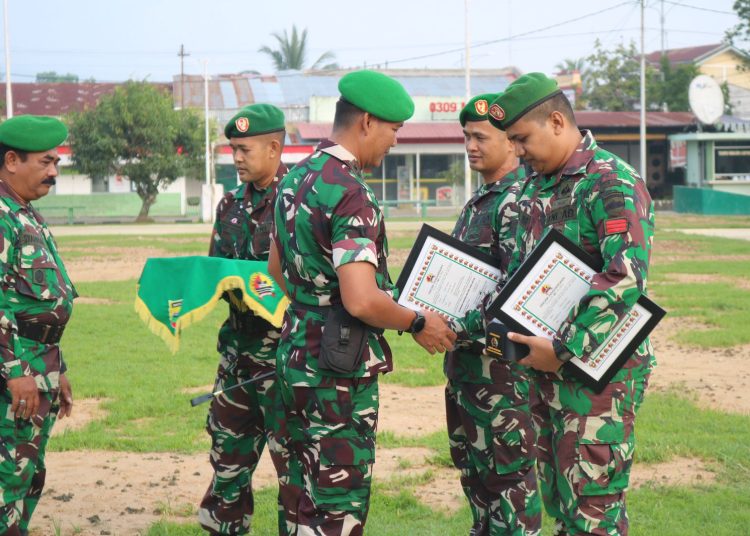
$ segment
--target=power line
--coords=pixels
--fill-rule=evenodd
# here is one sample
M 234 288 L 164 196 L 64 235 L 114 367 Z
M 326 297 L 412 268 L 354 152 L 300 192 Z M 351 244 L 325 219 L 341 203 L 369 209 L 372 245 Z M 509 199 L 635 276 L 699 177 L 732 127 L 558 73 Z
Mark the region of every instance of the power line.
M 731 12 L 702 7 L 668 0 L 664 0 L 665 3 L 675 6 L 683 7 L 692 9 L 720 14 L 731 15 L 736 15 L 736 12 Z
M 575 22 L 613 10 L 625 5 L 629 5 L 633 2 L 626 1 L 604 9 L 560 22 L 544 27 L 499 39 L 482 42 L 471 46 L 472 49 L 507 41 L 557 27 L 563 25 Z M 399 63 L 423 59 L 460 52 L 464 51 L 463 47 L 450 50 L 395 60 L 388 60 L 380 63 L 390 64 Z

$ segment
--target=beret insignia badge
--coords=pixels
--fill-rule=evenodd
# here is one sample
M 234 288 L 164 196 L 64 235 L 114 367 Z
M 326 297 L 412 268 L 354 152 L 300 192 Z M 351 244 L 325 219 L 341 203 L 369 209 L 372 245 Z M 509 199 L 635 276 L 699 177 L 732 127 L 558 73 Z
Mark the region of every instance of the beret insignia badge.
M 505 113 L 504 109 L 497 104 L 493 104 L 489 110 L 489 115 L 496 120 L 499 121 L 503 120 L 505 117 Z
M 240 117 L 235 121 L 235 125 L 238 131 L 242 133 L 244 133 L 248 131 L 250 125 L 248 119 L 244 117 Z
M 487 100 L 482 99 L 475 101 L 474 106 L 477 114 L 480 115 L 486 115 L 488 112 L 488 104 Z

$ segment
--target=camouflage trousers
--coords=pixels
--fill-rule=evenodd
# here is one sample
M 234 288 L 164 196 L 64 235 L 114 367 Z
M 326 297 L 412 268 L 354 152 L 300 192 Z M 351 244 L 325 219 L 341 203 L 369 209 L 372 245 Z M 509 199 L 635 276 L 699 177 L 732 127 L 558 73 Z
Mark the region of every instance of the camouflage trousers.
M 266 443 L 278 475 L 283 473 L 287 462 L 283 424 L 276 421 L 277 407 L 280 403 L 275 376 L 230 391 L 214 397 L 208 415 L 206 429 L 212 440 L 210 459 L 214 472 L 212 480 L 201 502 L 198 517 L 201 526 L 210 534 L 233 535 L 249 533 L 254 509 L 252 478 Z M 252 372 L 243 370 L 243 375 L 239 376 L 220 368 L 214 390 L 226 389 L 253 377 L 269 372 L 274 372 L 274 368 L 256 367 Z M 279 505 L 279 524 L 284 519 Z
M 356 379 L 342 378 L 326 378 L 320 387 L 291 386 L 281 377 L 279 383 L 285 414 L 278 419 L 285 419 L 290 437 L 288 470 L 280 483 L 280 493 L 286 516 L 286 534 L 297 536 L 362 536 L 368 512 L 374 459 L 379 398 L 377 378 Z
M 26 534 L 31 517 L 42 493 L 46 475 L 45 452 L 52 428 L 56 420 L 59 407 L 57 403 L 57 392 L 39 392 L 40 406 L 35 416 L 28 420 L 16 419 L 10 410 L 12 399 L 9 391 L 5 387 L 0 395 L 0 493 L 0 534 L 11 536 Z
M 547 513 L 556 520 L 555 535 L 627 535 L 628 521 L 625 502 L 625 493 L 628 486 L 635 445 L 634 424 L 636 413 L 643 400 L 650 372 L 648 366 L 621 371 L 601 393 L 597 394 L 566 374 L 536 374 L 535 385 L 537 396 L 532 406 L 532 412 L 538 435 L 538 468 L 543 499 Z
M 535 435 L 529 408 L 529 380 L 523 375 L 508 373 L 509 381 L 503 384 L 480 384 L 449 381 L 445 390 L 447 422 L 451 456 L 455 465 L 461 472 L 460 480 L 472 512 L 473 522 L 472 535 L 494 536 L 507 535 L 537 535 L 541 527 L 541 507 L 535 471 Z

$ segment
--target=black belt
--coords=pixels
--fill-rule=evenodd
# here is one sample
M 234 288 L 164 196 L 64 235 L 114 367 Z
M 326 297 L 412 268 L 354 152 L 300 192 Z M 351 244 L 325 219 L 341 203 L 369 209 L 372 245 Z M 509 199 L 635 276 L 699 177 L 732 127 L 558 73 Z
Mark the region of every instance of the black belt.
M 291 307 L 295 309 L 299 309 L 311 311 L 321 315 L 325 318 L 327 318 L 328 314 L 332 307 L 345 307 L 341 303 L 324 306 L 318 306 L 305 304 L 292 299 Z M 382 335 L 384 333 L 384 329 L 367 325 L 368 329 L 372 332 L 378 335 Z
M 17 320 L 17 331 L 19 336 L 46 344 L 56 344 L 60 341 L 66 325 L 52 325 L 40 323 L 35 323 Z
M 245 335 L 255 335 L 263 333 L 276 329 L 273 325 L 264 319 L 248 312 L 240 312 L 231 307 L 228 320 L 232 329 Z

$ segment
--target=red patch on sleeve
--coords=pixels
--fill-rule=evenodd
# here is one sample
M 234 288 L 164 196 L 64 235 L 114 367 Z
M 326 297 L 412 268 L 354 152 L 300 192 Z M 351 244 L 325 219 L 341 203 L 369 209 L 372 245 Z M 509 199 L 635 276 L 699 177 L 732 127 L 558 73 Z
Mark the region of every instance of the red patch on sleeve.
M 628 222 L 626 218 L 619 218 L 615 219 L 610 219 L 605 221 L 604 226 L 605 235 L 610 235 L 624 233 L 628 231 Z

